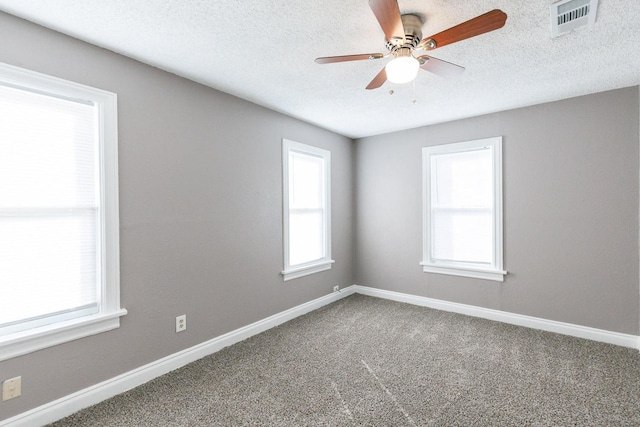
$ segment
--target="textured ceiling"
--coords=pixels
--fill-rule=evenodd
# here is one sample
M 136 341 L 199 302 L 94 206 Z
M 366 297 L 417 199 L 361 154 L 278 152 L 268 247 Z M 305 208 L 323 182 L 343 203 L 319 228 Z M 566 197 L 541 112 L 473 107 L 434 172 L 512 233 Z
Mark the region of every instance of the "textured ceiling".
M 1 10 L 256 103 L 354 138 L 400 130 L 612 89 L 640 84 L 640 2 L 636 0 L 600 0 L 595 25 L 551 40 L 549 9 L 550 0 L 515 1 L 511 0 L 398 0 L 401 13 L 414 12 L 426 18 L 423 35 L 428 36 L 496 8 L 502 9 L 509 17 L 502 29 L 431 51 L 432 56 L 464 66 L 467 71 L 451 81 L 421 70 L 414 84 L 395 85 L 388 82 L 380 89 L 369 91 L 364 89 L 388 59 L 319 65 L 313 62 L 315 57 L 376 52 L 385 53 L 384 36 L 366 0 L 59 0 L 0 0 Z M 4 43 L 11 36 L 3 34 Z

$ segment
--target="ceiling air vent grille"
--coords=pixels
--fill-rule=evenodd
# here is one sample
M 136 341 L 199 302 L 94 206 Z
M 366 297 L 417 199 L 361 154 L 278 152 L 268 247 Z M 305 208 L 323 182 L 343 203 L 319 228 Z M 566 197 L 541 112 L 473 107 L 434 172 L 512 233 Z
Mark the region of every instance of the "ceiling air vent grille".
M 555 3 L 550 6 L 551 12 L 551 17 L 552 37 L 557 37 L 572 31 L 580 27 L 588 25 L 592 25 L 595 21 L 597 6 L 597 0 L 562 0 Z

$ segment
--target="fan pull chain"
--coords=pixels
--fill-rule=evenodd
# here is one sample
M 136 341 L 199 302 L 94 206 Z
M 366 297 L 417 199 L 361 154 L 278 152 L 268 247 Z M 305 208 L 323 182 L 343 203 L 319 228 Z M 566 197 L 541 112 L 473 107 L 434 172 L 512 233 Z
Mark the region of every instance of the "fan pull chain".
M 413 83 L 413 95 L 412 104 L 415 105 L 416 105 L 418 101 L 417 100 L 416 89 L 416 85 L 415 78 L 412 83 Z

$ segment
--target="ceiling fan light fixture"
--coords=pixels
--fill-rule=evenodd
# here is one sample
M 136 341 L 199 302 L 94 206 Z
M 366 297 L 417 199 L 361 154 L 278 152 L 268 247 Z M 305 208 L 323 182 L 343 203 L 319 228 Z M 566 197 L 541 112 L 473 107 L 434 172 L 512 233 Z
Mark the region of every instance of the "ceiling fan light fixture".
M 419 61 L 412 56 L 399 56 L 387 63 L 385 67 L 387 78 L 390 82 L 398 84 L 408 83 L 416 78 L 420 65 Z

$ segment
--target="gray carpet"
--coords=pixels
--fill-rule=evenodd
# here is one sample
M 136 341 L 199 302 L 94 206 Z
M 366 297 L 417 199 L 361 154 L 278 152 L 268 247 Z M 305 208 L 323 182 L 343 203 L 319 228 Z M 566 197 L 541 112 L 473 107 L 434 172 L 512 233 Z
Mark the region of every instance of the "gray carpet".
M 640 426 L 640 353 L 635 350 L 354 294 L 344 299 L 237 344 L 53 424 L 57 427 L 69 426 L 413 426 Z

